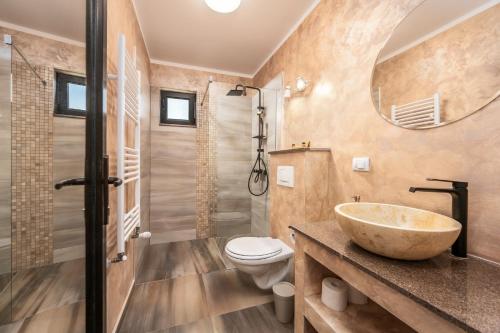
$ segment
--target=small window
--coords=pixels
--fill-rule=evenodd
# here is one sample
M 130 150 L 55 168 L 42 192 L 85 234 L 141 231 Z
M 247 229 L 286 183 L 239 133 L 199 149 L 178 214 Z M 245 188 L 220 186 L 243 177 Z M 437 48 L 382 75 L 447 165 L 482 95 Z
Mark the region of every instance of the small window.
M 54 111 L 55 115 L 78 117 L 86 117 L 86 94 L 85 77 L 67 74 L 60 72 L 56 72 L 55 110 Z
M 188 93 L 172 91 L 161 91 L 160 118 L 160 124 L 183 125 L 192 126 L 196 126 L 195 112 L 196 98 L 196 93 Z

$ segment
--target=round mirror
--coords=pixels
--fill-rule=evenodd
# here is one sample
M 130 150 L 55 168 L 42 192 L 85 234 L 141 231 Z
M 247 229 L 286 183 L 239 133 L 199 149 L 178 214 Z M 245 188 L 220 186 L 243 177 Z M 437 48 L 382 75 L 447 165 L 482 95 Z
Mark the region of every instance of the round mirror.
M 422 129 L 442 126 L 461 119 L 481 109 L 500 95 L 500 0 L 426 0 L 409 14 L 396 28 L 379 55 L 373 71 L 371 89 L 373 103 L 379 114 L 385 119 L 398 126 L 413 129 Z

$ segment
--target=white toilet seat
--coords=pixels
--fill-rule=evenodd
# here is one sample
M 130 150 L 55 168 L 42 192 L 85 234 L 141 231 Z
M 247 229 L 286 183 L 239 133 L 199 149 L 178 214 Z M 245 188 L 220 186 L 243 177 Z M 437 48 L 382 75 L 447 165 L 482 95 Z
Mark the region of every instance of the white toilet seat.
M 225 251 L 228 257 L 234 262 L 251 266 L 278 262 L 289 258 L 293 256 L 293 250 L 279 239 L 275 239 L 268 237 L 242 237 L 240 238 L 236 238 L 228 242 L 225 248 Z M 247 247 L 238 247 L 238 245 L 242 245 L 244 242 Z M 243 238 L 252 238 L 251 240 L 247 239 L 239 242 Z M 257 247 L 259 244 L 263 246 L 261 249 Z M 250 245 L 256 246 L 253 249 Z M 241 252 L 239 253 L 233 253 L 235 252 Z
M 269 258 L 279 254 L 282 250 L 281 244 L 278 240 L 268 237 L 239 237 L 229 241 L 226 246 L 226 253 L 232 257 L 243 260 L 256 260 Z

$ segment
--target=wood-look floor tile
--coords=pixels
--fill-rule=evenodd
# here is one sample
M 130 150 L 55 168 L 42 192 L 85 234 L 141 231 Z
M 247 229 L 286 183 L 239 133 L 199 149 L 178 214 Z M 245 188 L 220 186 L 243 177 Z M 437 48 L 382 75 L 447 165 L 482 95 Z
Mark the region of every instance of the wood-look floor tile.
M 0 325 L 6 324 L 12 322 L 12 317 L 11 296 L 12 298 L 11 289 L 11 282 L 10 284 L 11 277 L 11 273 L 3 274 L 4 284 L 0 293 Z
M 138 284 L 150 281 L 161 280 L 165 278 L 166 274 L 167 262 L 168 244 L 158 244 L 156 245 L 152 245 L 146 246 L 144 252 L 142 260 L 140 265 L 137 271 L 136 282 Z
M 17 333 L 22 325 L 24 321 L 25 320 L 21 320 L 16 322 L 10 323 L 3 325 L 0 326 L 0 333 Z
M 180 242 L 168 243 L 167 254 L 167 264 L 165 274 L 165 278 L 174 278 L 189 275 L 197 274 L 196 266 L 195 265 L 192 254 L 192 250 L 190 241 L 184 241 Z
M 173 279 L 141 284 L 135 286 L 129 301 L 120 326 L 119 332 L 135 333 L 140 332 L 147 332 L 189 323 L 208 317 L 209 313 L 202 279 L 200 275 L 190 275 Z
M 17 321 L 51 309 L 75 303 L 84 300 L 85 294 L 85 272 L 84 259 L 80 259 L 41 267 L 32 268 L 15 273 L 12 277 L 12 281 L 4 290 L 0 295 L 0 323 L 6 323 L 12 321 Z
M 151 245 L 146 248 L 142 262 L 138 270 L 136 281 L 138 284 L 147 282 L 184 276 L 205 273 L 213 271 L 226 269 L 226 265 L 220 252 L 215 239 L 212 238 L 208 239 L 204 239 Z
M 265 304 L 233 312 L 212 318 L 213 328 L 214 332 L 228 333 L 232 332 L 245 333 L 252 333 L 256 332 L 267 333 L 289 333 L 293 332 L 293 323 L 281 324 L 276 318 L 274 312 L 274 304 L 272 303 Z
M 165 329 L 148 332 L 146 333 L 220 333 L 213 330 L 213 326 L 211 318 L 205 318 L 195 322 L 177 326 L 172 327 Z M 237 332 L 239 331 L 234 331 Z
M 12 320 L 14 321 L 32 316 L 37 313 L 58 307 L 78 302 L 85 298 L 85 268 L 84 259 L 80 259 L 26 270 L 17 273 L 13 276 L 12 285 Z
M 270 302 L 274 299 L 271 291 L 264 291 L 255 286 L 248 276 L 236 270 L 225 270 L 203 274 L 203 280 L 205 287 L 209 309 L 211 315 L 219 315 Z
M 221 253 L 214 238 L 209 238 L 207 239 L 199 239 L 190 241 L 191 245 L 192 253 L 192 257 L 196 268 L 197 274 L 206 273 L 219 270 L 224 270 L 226 267 L 223 260 Z
M 224 262 L 226 270 L 227 269 L 234 269 L 236 268 L 232 262 L 230 261 L 225 253 L 225 246 L 227 242 L 229 239 L 225 237 L 217 237 L 215 238 L 220 254 L 221 252 L 222 259 Z
M 241 333 L 289 333 L 293 332 L 293 322 L 286 324 L 281 323 L 275 318 L 273 302 L 225 314 L 220 316 L 216 316 L 185 325 L 177 326 L 167 329 L 153 332 L 155 333 L 198 333 L 202 332 L 207 333 L 232 333 L 236 332 Z
M 40 333 L 44 332 L 57 333 L 85 333 L 85 301 L 75 303 L 51 309 L 35 315 L 29 318 L 14 322 L 8 325 L 2 326 L 0 328 L 0 333 Z

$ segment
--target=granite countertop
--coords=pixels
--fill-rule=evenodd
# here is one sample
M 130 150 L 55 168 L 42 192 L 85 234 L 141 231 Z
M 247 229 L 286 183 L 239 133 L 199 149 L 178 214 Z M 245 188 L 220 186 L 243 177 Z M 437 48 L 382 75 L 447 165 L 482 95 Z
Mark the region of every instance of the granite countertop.
M 486 261 L 474 258 L 460 259 L 452 256 L 447 252 L 428 260 L 410 262 L 390 259 L 373 254 L 356 245 L 347 238 L 335 221 L 329 221 L 289 226 L 291 228 L 328 248 L 338 256 L 424 306 L 430 310 L 467 331 L 474 332 L 500 332 L 500 266 Z

